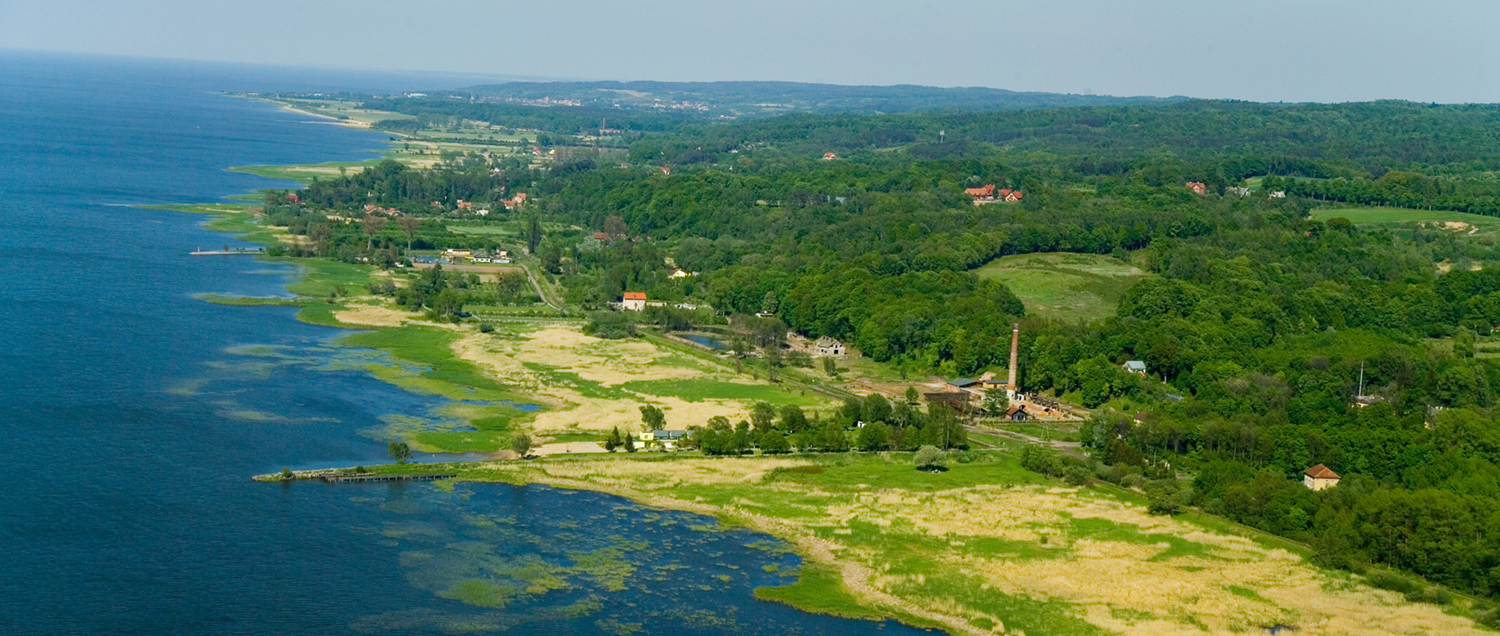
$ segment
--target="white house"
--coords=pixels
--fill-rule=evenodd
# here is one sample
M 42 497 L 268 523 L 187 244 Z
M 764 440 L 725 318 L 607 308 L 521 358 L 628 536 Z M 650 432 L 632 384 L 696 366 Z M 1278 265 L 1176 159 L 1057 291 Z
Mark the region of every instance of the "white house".
M 1306 470 L 1304 476 L 1304 485 L 1308 488 L 1317 491 L 1336 486 L 1341 478 L 1335 473 L 1324 465 L 1320 464 Z
M 814 355 L 820 357 L 843 357 L 846 353 L 846 348 L 844 344 L 837 340 L 826 336 L 822 336 L 816 342 L 814 348 Z
M 647 300 L 647 295 L 643 292 L 624 292 L 621 305 L 622 309 L 628 311 L 643 311 L 646 306 Z
M 1144 376 L 1147 372 L 1147 366 L 1143 361 L 1135 360 L 1126 361 L 1122 367 L 1124 371 Z
M 681 439 L 687 435 L 688 431 L 682 430 L 661 430 L 657 431 L 645 431 L 640 434 L 638 439 L 648 447 L 655 447 L 669 451 L 675 450 Z

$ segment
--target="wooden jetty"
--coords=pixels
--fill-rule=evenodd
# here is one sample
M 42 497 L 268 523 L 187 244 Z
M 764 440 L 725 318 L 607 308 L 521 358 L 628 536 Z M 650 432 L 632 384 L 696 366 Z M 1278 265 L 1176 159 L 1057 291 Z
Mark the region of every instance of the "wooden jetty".
M 243 255 L 261 255 L 265 254 L 265 249 L 256 249 L 254 250 L 230 250 L 226 251 L 222 250 L 199 250 L 191 252 L 190 255 L 197 256 L 220 256 Z
M 444 479 L 455 477 L 458 473 L 434 473 L 430 474 L 393 474 L 379 475 L 375 474 L 325 475 L 320 477 L 325 483 L 355 483 L 378 482 L 415 481 L 428 481 Z

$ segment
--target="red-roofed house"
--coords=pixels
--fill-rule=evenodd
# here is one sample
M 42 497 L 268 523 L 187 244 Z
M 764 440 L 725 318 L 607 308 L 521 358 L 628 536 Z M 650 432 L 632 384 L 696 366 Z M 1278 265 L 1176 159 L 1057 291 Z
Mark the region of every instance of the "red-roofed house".
M 1021 201 L 1024 195 L 1021 191 L 1016 190 L 1012 191 L 1008 190 L 1002 194 L 1002 200 L 1008 202 L 1014 202 Z
M 826 152 L 823 157 L 824 160 L 833 160 L 837 159 L 836 153 L 832 152 Z
M 1205 183 L 1199 182 L 1189 182 L 1184 185 L 1198 195 L 1205 195 L 1207 192 L 1207 187 Z
M 643 311 L 646 305 L 647 297 L 644 292 L 628 292 L 624 292 L 621 305 L 622 309 L 629 311 Z
M 976 188 L 966 188 L 965 193 L 970 196 L 976 201 L 985 201 L 994 200 L 996 187 L 994 184 L 988 184 L 984 186 Z
M 609 234 L 604 232 L 595 232 L 592 236 L 593 239 L 606 242 L 610 240 L 611 238 Z
M 1304 485 L 1308 488 L 1316 491 L 1336 486 L 1341 478 L 1338 474 L 1327 468 L 1325 465 L 1320 464 L 1306 470 L 1304 476 Z

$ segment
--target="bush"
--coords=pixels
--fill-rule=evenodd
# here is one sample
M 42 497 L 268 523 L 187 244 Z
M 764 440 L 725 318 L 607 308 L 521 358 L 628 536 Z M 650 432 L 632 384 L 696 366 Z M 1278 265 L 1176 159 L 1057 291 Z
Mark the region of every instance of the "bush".
M 481 322 L 479 325 L 479 331 L 486 334 L 490 333 L 494 331 L 494 327 L 491 323 L 487 322 Z
M 1181 507 L 1182 492 L 1180 484 L 1174 479 L 1164 479 L 1145 483 L 1144 490 L 1149 501 L 1148 513 L 1155 515 L 1172 515 L 1178 513 Z
M 1090 471 L 1086 468 L 1080 465 L 1068 466 L 1064 471 L 1064 481 L 1070 485 L 1077 486 L 1084 486 L 1089 484 L 1091 475 Z
M 595 337 L 610 339 L 619 339 L 635 337 L 637 335 L 636 326 L 632 316 L 618 312 L 598 312 L 590 315 L 590 321 L 584 328 L 584 332 Z
M 527 433 L 521 432 L 516 434 L 512 437 L 510 446 L 512 450 L 520 456 L 524 457 L 531 450 L 533 443 L 532 438 Z
M 1476 622 L 1480 625 L 1494 629 L 1500 629 L 1500 609 L 1489 609 L 1491 610 L 1480 612 L 1476 612 L 1474 616 Z
M 917 469 L 920 470 L 932 468 L 940 468 L 945 467 L 946 461 L 944 455 L 940 450 L 933 446 L 929 445 L 920 448 L 914 455 L 914 462 Z

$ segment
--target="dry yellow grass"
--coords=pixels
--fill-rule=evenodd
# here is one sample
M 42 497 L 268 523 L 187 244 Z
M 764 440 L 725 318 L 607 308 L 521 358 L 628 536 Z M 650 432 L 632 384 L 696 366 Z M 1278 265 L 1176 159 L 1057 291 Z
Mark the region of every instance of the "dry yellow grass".
M 568 325 L 556 325 L 526 334 L 525 341 L 516 347 L 514 355 L 518 360 L 547 365 L 576 373 L 583 379 L 609 386 L 640 380 L 664 380 L 703 377 L 706 373 L 697 369 L 656 364 L 657 360 L 671 355 L 648 342 L 634 341 L 613 341 L 596 338 L 581 333 L 576 327 Z
M 383 306 L 355 304 L 347 306 L 341 310 L 334 312 L 334 317 L 342 323 L 357 325 L 365 325 L 381 327 L 398 327 L 407 322 L 418 320 L 420 315 Z

